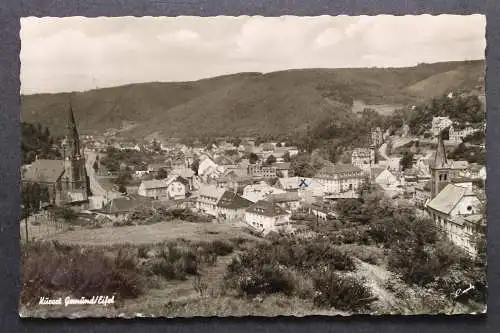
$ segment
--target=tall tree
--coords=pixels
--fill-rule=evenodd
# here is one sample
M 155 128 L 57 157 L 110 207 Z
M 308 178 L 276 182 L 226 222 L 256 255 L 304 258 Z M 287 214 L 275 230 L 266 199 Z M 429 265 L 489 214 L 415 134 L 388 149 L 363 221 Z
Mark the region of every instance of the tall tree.
M 271 165 L 275 163 L 276 163 L 276 157 L 273 155 L 269 155 L 267 159 L 266 160 L 266 165 Z

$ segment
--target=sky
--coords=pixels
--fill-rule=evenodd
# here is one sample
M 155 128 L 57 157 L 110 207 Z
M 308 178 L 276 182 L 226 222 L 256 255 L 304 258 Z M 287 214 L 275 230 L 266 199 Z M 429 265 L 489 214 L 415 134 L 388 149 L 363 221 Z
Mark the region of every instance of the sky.
M 30 17 L 21 19 L 21 94 L 53 92 L 82 91 L 131 83 L 158 81 L 187 81 L 240 72 L 268 72 L 297 68 L 391 67 L 402 67 L 433 62 L 484 59 L 486 23 L 485 15 L 447 15 L 392 16 L 386 15 L 373 16 L 263 17 L 257 16 L 223 17 L 146 17 L 90 18 L 78 17 L 56 18 L 40 18 Z

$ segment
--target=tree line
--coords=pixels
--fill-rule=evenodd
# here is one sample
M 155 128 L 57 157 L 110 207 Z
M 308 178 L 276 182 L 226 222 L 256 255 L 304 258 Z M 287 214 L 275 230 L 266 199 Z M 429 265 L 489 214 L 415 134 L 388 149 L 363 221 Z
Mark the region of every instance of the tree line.
M 58 140 L 52 136 L 48 128 L 43 127 L 39 124 L 34 124 L 23 122 L 21 124 L 21 158 L 22 164 L 28 164 L 33 162 L 36 158 L 51 159 L 56 159 L 61 157 L 60 152 L 52 147 Z

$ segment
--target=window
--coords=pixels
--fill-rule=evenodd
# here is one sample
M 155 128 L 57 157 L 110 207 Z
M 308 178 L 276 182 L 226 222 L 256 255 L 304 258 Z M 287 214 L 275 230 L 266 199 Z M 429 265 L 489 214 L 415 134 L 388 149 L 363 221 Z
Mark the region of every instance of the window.
M 472 211 L 472 206 L 467 206 L 467 211 L 470 211 L 468 212 Z

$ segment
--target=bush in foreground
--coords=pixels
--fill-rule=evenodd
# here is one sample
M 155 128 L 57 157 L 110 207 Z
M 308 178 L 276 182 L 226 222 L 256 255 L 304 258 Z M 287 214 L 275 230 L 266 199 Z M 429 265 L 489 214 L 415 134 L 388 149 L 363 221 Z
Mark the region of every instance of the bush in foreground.
M 369 309 L 371 303 L 376 300 L 373 296 L 369 288 L 365 286 L 364 281 L 360 281 L 352 276 L 343 276 L 337 273 L 330 271 L 326 271 L 315 276 L 314 281 L 315 294 L 314 298 L 314 302 L 317 306 L 324 307 L 334 307 L 337 309 L 345 311 L 358 312 Z
M 40 297 L 50 297 L 60 292 L 68 293 L 77 297 L 88 297 L 106 294 L 116 294 L 121 298 L 134 298 L 143 293 L 142 281 L 137 271 L 135 257 L 122 251 L 116 258 L 106 256 L 103 250 L 73 246 L 62 245 L 58 243 L 37 242 L 26 245 L 22 248 L 21 267 L 21 303 L 28 305 L 37 302 Z

